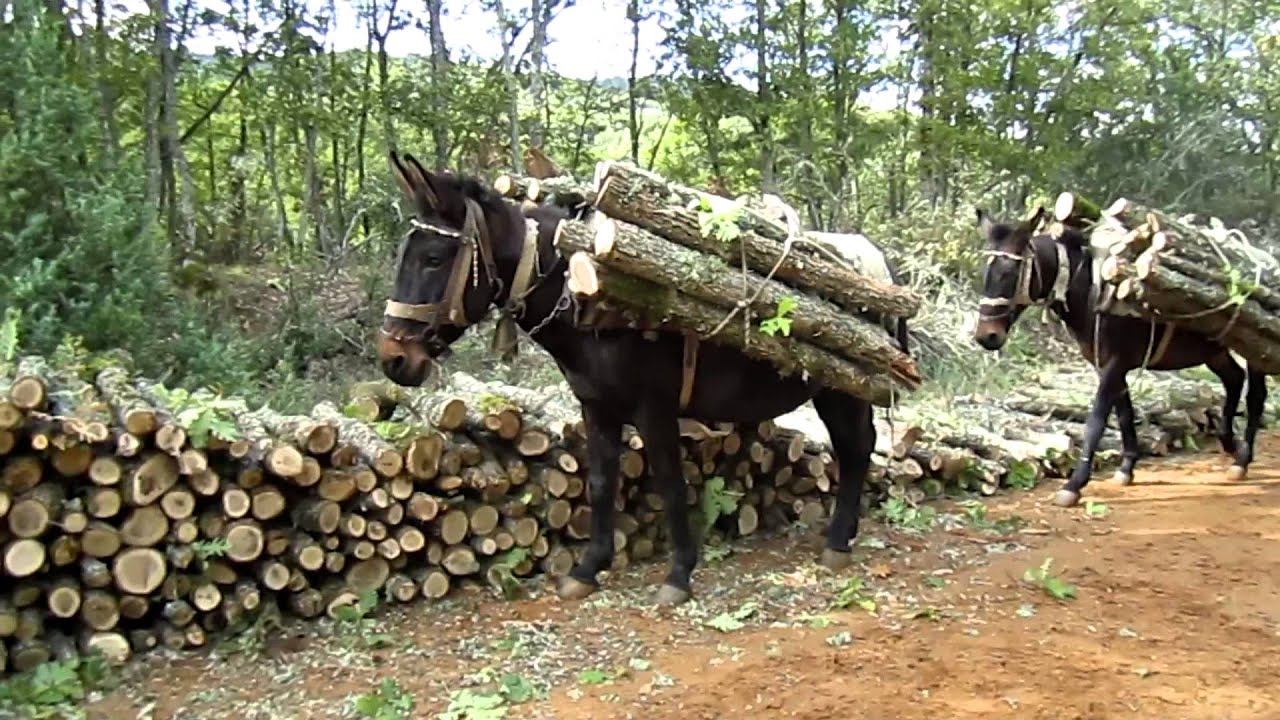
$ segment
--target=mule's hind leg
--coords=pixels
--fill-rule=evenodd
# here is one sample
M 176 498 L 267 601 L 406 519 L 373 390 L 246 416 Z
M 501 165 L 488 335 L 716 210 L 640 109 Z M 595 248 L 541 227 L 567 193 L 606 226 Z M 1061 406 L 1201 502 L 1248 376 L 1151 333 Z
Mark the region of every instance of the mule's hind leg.
M 606 410 L 583 403 L 582 409 L 587 433 L 587 451 L 588 457 L 587 480 L 591 512 L 591 528 L 588 546 L 580 561 L 572 571 L 559 582 L 556 593 L 563 599 L 583 599 L 598 589 L 597 574 L 611 565 L 614 557 L 614 505 L 619 479 L 622 425 L 621 420 Z
M 835 510 L 827 531 L 826 547 L 822 555 L 821 564 L 836 571 L 850 564 L 850 541 L 857 535 L 861 505 L 861 492 L 876 438 L 871 406 L 868 402 L 831 390 L 823 390 L 814 399 L 814 406 L 828 430 L 837 460 L 839 472 L 839 485 Z
M 1133 481 L 1134 471 L 1139 455 L 1138 441 L 1135 420 L 1135 414 L 1130 393 L 1126 384 L 1124 390 L 1117 398 L 1114 409 L 1122 439 L 1122 451 L 1121 462 L 1113 476 L 1113 481 L 1121 485 L 1130 485 Z
M 1092 473 L 1095 452 L 1106 425 L 1106 420 L 1120 395 L 1127 392 L 1126 374 L 1127 370 L 1117 361 L 1113 359 L 1102 369 L 1093 405 L 1087 418 L 1085 438 L 1080 459 L 1069 480 L 1055 495 L 1054 504 L 1063 507 L 1070 507 L 1078 502 L 1083 488 L 1088 484 Z
M 670 570 L 657 595 L 658 605 L 677 605 L 691 597 L 691 576 L 698 560 L 698 545 L 691 531 L 686 496 L 686 486 L 681 466 L 679 442 L 679 429 L 676 407 L 651 401 L 642 403 L 635 419 L 636 428 L 645 441 L 645 449 L 651 477 L 660 489 L 668 525 L 668 532 L 674 548 Z
M 1205 363 L 1220 379 L 1224 387 L 1224 397 L 1222 413 L 1222 424 L 1218 430 L 1218 438 L 1223 452 L 1227 454 L 1237 454 L 1237 446 L 1234 433 L 1234 424 L 1242 391 L 1246 378 L 1246 373 L 1228 352 L 1221 353 Z M 1254 384 L 1250 379 L 1250 391 Z
M 1253 453 L 1256 439 L 1261 423 L 1267 396 L 1266 375 L 1253 368 L 1249 368 L 1247 383 L 1246 411 L 1247 415 L 1244 443 L 1238 449 L 1234 463 L 1228 471 L 1228 480 L 1241 481 L 1247 477 L 1248 468 L 1253 459 Z

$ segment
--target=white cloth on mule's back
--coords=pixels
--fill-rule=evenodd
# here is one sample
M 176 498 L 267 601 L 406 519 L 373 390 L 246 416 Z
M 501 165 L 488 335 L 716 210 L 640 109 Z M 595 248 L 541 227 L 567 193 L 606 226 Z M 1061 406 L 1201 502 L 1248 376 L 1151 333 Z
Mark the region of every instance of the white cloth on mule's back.
M 790 235 L 803 238 L 820 244 L 840 257 L 854 269 L 862 274 L 890 284 L 894 284 L 887 262 L 882 250 L 875 245 L 869 238 L 859 233 L 838 233 L 803 230 L 797 212 L 775 194 L 765 193 L 763 197 L 764 207 L 774 215 L 773 219 L 786 225 Z

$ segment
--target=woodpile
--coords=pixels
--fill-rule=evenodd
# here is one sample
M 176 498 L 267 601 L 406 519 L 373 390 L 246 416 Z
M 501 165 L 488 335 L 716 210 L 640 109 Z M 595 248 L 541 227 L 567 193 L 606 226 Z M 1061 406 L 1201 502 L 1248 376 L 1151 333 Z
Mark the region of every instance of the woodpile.
M 737 201 L 678 185 L 630 163 L 606 161 L 599 164 L 593 184 L 583 184 L 566 177 L 540 179 L 501 175 L 493 185 L 506 196 L 591 210 L 561 222 L 556 235 L 557 248 L 569 261 L 569 288 L 584 308 L 584 323 L 694 333 L 701 339 L 726 345 L 773 364 L 786 375 L 804 373 L 882 406 L 890 405 L 899 389 L 914 390 L 923 382 L 915 361 L 896 344 L 892 319 L 914 317 L 921 305 L 919 295 L 889 279 L 879 252 L 845 236 L 801 232 L 779 219 L 779 212 L 749 199 Z
M 268 607 L 306 618 L 330 615 L 370 590 L 395 600 L 437 599 L 472 584 L 508 594 L 522 577 L 566 574 L 583 552 L 590 527 L 584 434 L 575 403 L 553 388 L 522 389 L 455 374 L 443 391 L 408 390 L 383 383 L 361 383 L 343 406 L 321 402 L 309 415 L 287 415 L 206 393 L 170 390 L 113 366 L 86 377 L 31 355 L 0 375 L 0 653 L 6 670 L 27 670 L 70 648 L 99 651 L 116 660 L 158 646 L 178 649 L 205 645 L 218 632 L 240 627 Z M 684 422 L 681 429 L 687 500 L 705 540 L 736 538 L 800 521 L 819 525 L 832 511 L 837 471 L 828 446 L 771 421 L 748 427 Z M 930 429 L 901 420 L 892 428 L 882 423 L 866 499 L 868 506 L 891 492 L 925 498 L 954 488 L 994 492 L 1010 478 L 1059 473 L 1073 443 L 1069 435 L 1004 438 Z M 648 484 L 643 438 L 628 428 L 617 504 L 616 568 L 657 555 L 666 544 L 662 497 Z M 1209 407 L 1184 407 L 1170 400 L 1168 414 L 1198 423 Z
M 1054 217 L 1059 224 L 1085 230 L 1095 251 L 1104 257 L 1099 269 L 1102 280 L 1113 288 L 1114 299 L 1152 318 L 1195 330 L 1220 341 L 1268 374 L 1280 374 L 1280 255 L 1235 228 L 1228 228 L 1215 218 L 1191 216 L 1177 217 L 1121 198 L 1102 208 L 1070 193 L 1063 193 L 1056 203 Z

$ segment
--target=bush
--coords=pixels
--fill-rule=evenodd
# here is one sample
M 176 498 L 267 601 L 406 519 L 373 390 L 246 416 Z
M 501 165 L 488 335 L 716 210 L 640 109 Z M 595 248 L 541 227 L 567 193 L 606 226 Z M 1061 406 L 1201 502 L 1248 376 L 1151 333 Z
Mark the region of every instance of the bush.
M 20 312 L 20 338 L 24 352 L 50 353 L 68 337 L 93 352 L 121 346 L 138 360 L 139 370 L 178 382 L 208 382 L 243 387 L 251 381 L 253 368 L 267 365 L 260 352 L 232 332 L 216 330 L 191 300 L 174 286 L 170 274 L 170 258 L 154 212 L 142 194 L 144 171 L 136 157 L 106 158 L 92 87 L 60 44 L 57 23 L 50 23 L 40 3 L 18 2 L 13 21 L 0 36 L 0 64 L 7 68 L 7 83 L 0 93 L 0 191 L 0 307 Z

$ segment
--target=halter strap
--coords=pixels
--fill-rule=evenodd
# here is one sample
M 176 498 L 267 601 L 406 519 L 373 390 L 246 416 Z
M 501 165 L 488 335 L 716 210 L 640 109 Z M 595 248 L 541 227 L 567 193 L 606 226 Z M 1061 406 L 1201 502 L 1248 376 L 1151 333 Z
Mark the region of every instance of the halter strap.
M 979 305 L 983 307 L 1016 307 L 1042 304 L 1047 305 L 1066 300 L 1070 279 L 1069 255 L 1066 248 L 1062 243 L 1054 241 L 1057 258 L 1057 266 L 1053 282 L 1046 297 L 1038 301 L 1031 294 L 1031 286 L 1033 275 L 1041 275 L 1037 257 L 1033 244 L 1029 243 L 1026 250 L 1022 255 L 999 250 L 986 251 L 989 266 L 997 256 L 1014 260 L 1020 264 L 1020 274 L 1013 298 L 982 298 Z
M 479 287 L 479 263 L 483 262 L 490 285 L 501 285 L 496 266 L 491 238 L 480 205 L 472 198 L 464 198 L 466 213 L 461 231 L 411 218 L 409 223 L 413 228 L 459 239 L 462 244 L 461 250 L 456 258 L 441 302 L 433 303 L 410 304 L 388 299 L 384 308 L 384 316 L 426 323 L 429 329 L 434 329 L 446 321 L 455 324 L 466 322 L 465 299 L 468 282 Z

